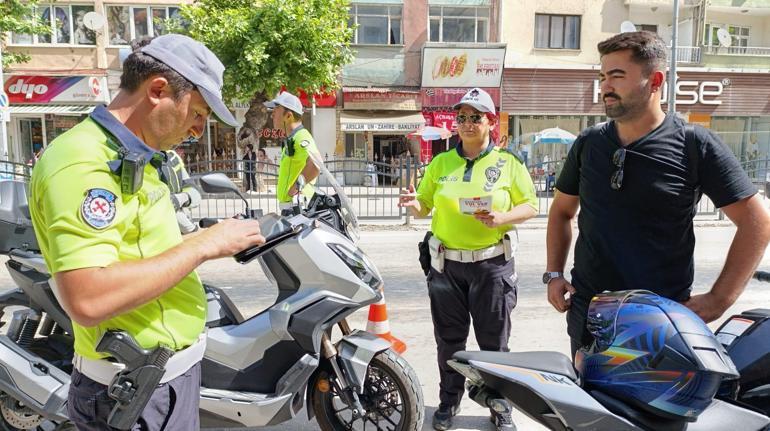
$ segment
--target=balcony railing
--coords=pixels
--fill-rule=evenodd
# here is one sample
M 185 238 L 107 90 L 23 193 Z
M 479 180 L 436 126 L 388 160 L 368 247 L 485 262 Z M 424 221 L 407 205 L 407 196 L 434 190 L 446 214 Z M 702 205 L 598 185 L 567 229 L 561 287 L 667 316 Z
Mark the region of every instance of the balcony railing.
M 681 63 L 698 64 L 701 62 L 701 47 L 685 46 L 678 46 L 676 50 L 676 59 L 677 63 Z M 669 57 L 671 54 L 671 47 L 669 47 Z
M 714 46 L 705 46 L 704 49 L 706 54 L 711 55 L 724 55 L 747 56 L 755 56 L 770 57 L 770 47 L 744 47 L 734 46 L 730 47 Z

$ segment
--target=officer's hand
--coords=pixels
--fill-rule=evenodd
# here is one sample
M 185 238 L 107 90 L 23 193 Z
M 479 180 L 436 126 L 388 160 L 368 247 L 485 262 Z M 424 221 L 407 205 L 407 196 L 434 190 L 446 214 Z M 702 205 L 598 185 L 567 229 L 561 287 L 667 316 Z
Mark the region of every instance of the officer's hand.
M 490 228 L 498 227 L 508 223 L 504 219 L 503 213 L 493 211 L 491 212 L 478 212 L 474 214 L 474 217 L 486 226 Z
M 412 207 L 418 210 L 420 209 L 420 205 L 418 200 L 416 198 L 416 191 L 414 185 L 410 184 L 408 189 L 402 189 L 399 196 L 399 200 L 398 207 Z
M 725 298 L 721 298 L 711 292 L 692 296 L 684 304 L 699 316 L 704 322 L 708 323 L 717 320 L 732 304 L 732 302 Z
M 566 312 L 570 307 L 571 303 L 571 299 L 566 297 L 566 294 L 575 295 L 576 290 L 567 280 L 562 277 L 552 279 L 548 284 L 547 287 L 548 302 L 559 312 Z
M 199 242 L 203 250 L 207 260 L 233 256 L 239 252 L 251 247 L 264 244 L 265 239 L 261 232 L 258 221 L 251 219 L 245 220 L 229 219 L 225 219 L 206 229 L 194 239 Z

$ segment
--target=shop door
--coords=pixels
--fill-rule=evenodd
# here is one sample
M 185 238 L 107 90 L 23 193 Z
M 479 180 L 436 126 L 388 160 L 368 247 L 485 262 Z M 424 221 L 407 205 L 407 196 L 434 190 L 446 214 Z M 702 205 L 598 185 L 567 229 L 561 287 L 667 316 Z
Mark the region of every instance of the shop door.
M 11 156 L 11 160 L 32 165 L 36 162 L 36 155 L 44 148 L 44 143 L 43 122 L 41 118 L 18 118 L 16 124 L 18 135 L 17 153 Z

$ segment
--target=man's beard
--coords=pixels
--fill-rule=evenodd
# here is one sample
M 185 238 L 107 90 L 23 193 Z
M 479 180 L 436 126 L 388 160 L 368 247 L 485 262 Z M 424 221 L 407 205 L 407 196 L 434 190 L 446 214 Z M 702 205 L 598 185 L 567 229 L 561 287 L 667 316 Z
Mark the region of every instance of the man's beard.
M 647 101 L 643 96 L 648 93 L 645 85 L 636 92 L 629 95 L 624 99 L 615 93 L 608 93 L 602 98 L 612 97 L 615 99 L 615 103 L 608 106 L 605 100 L 605 112 L 608 117 L 617 120 L 630 120 L 635 118 L 639 113 L 643 111 Z

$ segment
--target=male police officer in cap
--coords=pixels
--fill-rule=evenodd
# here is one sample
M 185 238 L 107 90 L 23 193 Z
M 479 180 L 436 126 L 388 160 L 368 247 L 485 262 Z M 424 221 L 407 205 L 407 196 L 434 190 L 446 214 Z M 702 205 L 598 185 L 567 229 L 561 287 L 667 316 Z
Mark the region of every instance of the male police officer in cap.
M 68 417 L 81 430 L 111 430 L 106 421 L 115 403 L 107 394 L 107 386 L 121 367 L 94 349 L 106 330 L 127 331 L 144 349 L 153 349 L 161 345 L 175 351 L 165 368 L 165 373 L 134 428 L 146 430 L 198 430 L 198 406 L 200 383 L 200 363 L 205 347 L 206 298 L 195 268 L 205 261 L 231 255 L 264 242 L 257 221 L 227 219 L 182 241 L 166 183 L 170 175 L 163 152 L 190 136 L 200 137 L 210 112 L 229 125 L 238 126 L 220 97 L 224 66 L 203 44 L 181 35 L 167 35 L 135 43 L 133 51 L 124 64 L 119 93 L 109 105 L 97 107 L 89 117 L 54 140 L 32 173 L 30 207 L 33 224 L 45 261 L 54 278 L 59 301 L 73 321 L 75 357 L 68 402 Z
M 303 109 L 300 99 L 288 92 L 282 92 L 274 99 L 263 104 L 272 111 L 272 119 L 274 127 L 282 129 L 288 136 L 282 148 L 279 166 L 278 182 L 276 192 L 280 208 L 284 210 L 291 208 L 292 197 L 300 193 L 312 195 L 312 186 L 308 185 L 320 174 L 318 168 L 309 157 L 309 152 L 318 153 L 313 137 L 308 130 L 301 124 Z M 299 190 L 296 183 L 301 174 L 308 186 L 305 190 Z

